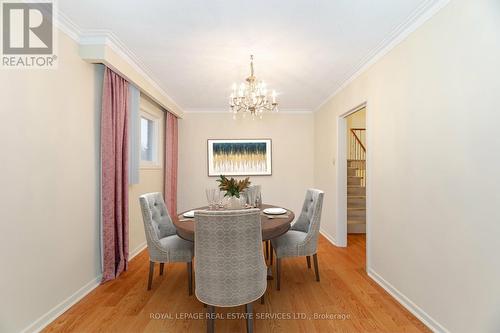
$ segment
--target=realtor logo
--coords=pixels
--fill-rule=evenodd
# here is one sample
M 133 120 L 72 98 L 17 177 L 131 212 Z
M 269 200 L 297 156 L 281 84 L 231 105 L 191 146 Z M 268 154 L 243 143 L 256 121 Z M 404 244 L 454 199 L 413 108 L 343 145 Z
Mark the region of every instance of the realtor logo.
M 1 63 L 3 68 L 54 68 L 55 62 L 57 58 L 54 53 L 54 34 L 53 19 L 54 7 L 52 2 L 33 2 L 35 3 L 24 2 L 2 1 L 2 61 Z

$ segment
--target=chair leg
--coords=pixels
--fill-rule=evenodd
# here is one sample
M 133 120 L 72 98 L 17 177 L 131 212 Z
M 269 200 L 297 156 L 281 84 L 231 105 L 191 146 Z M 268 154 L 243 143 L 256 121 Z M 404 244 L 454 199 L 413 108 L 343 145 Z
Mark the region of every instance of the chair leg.
M 309 268 L 310 270 L 311 266 L 310 256 L 306 256 L 308 270 Z
M 163 275 L 164 269 L 164 263 L 160 263 L 160 276 Z
M 215 316 L 215 307 L 211 305 L 208 305 L 207 327 L 207 331 L 208 333 L 212 333 L 214 332 Z
M 278 291 L 280 290 L 280 286 L 281 272 L 281 258 L 276 258 L 276 287 Z
M 319 271 L 318 264 L 317 254 L 314 254 L 313 256 L 315 272 L 316 277 L 316 281 L 320 281 Z
M 193 283 L 192 272 L 192 261 L 187 263 L 188 281 L 188 293 L 191 297 L 192 293 L 192 287 Z
M 273 263 L 273 247 L 271 242 L 269 243 L 270 247 L 270 251 L 269 255 L 270 259 L 269 259 L 271 267 Z
M 149 273 L 148 282 L 148 286 L 147 290 L 151 290 L 153 277 L 154 271 L 154 262 L 150 261 Z
M 269 259 L 269 241 L 265 241 L 265 256 L 266 260 Z
M 253 333 L 253 316 L 252 303 L 249 303 L 245 305 L 246 319 L 246 325 L 247 333 Z
M 264 294 L 263 294 L 260 299 L 260 303 L 263 304 L 265 303 Z

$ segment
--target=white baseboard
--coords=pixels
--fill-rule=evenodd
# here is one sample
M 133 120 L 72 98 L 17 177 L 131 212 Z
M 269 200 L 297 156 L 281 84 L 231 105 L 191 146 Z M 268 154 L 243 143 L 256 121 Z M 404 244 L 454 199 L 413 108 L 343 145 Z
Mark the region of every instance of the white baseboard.
M 84 297 L 93 290 L 100 285 L 103 276 L 99 276 L 94 279 L 86 284 L 81 288 L 73 294 L 46 313 L 40 317 L 30 325 L 20 332 L 23 333 L 39 332 L 63 313 Z
M 30 325 L 21 331 L 21 333 L 26 333 L 39 332 L 80 300 L 93 290 L 100 285 L 102 279 L 101 275 L 86 284 L 73 294 L 40 317 Z M 133 259 L 136 256 L 146 248 L 147 246 L 146 242 L 144 242 L 131 251 L 129 255 L 129 260 Z
M 330 234 L 322 229 L 320 227 L 320 234 L 324 236 L 330 243 L 337 247 L 339 247 L 339 246 L 336 242 L 335 237 Z
M 449 333 L 449 331 L 440 324 L 422 309 L 414 303 L 406 296 L 384 279 L 372 269 L 368 267 L 368 275 L 402 305 L 423 323 L 430 329 L 434 332 L 439 333 Z
M 133 250 L 129 252 L 129 261 L 131 260 L 140 253 L 147 247 L 147 243 L 145 242 L 143 242 L 134 249 Z

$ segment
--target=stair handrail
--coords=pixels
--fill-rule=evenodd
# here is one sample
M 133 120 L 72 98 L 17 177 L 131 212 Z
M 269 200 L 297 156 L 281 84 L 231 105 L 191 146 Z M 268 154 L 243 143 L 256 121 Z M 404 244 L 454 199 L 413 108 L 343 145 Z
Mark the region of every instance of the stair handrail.
M 363 138 L 366 139 L 366 128 L 351 128 L 350 131 L 352 135 L 350 136 L 349 155 L 348 159 L 350 160 L 351 165 L 349 165 L 355 169 L 355 176 L 361 178 L 360 186 L 365 187 L 366 185 L 366 148 L 361 139 Z
M 364 152 L 366 152 L 366 148 L 365 147 L 358 136 L 355 131 L 357 130 L 360 131 L 366 131 L 366 129 L 364 128 L 351 128 L 350 130 L 353 135 L 354 136 L 356 140 L 362 148 Z

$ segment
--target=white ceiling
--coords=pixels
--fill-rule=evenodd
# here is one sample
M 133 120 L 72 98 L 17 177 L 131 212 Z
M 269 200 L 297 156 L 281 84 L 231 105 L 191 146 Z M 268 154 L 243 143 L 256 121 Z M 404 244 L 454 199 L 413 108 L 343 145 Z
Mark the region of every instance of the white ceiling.
M 392 40 L 393 36 L 435 2 L 435 0 L 272 0 L 237 1 L 233 0 L 194 0 L 176 1 L 144 0 L 58 0 L 59 10 L 84 31 L 91 30 L 108 30 L 118 37 L 140 61 L 158 84 L 185 110 L 227 110 L 228 96 L 233 82 L 241 83 L 249 74 L 248 62 L 250 53 L 255 55 L 255 67 L 257 77 L 267 82 L 270 89 L 276 89 L 279 94 L 280 110 L 313 111 L 376 53 Z

